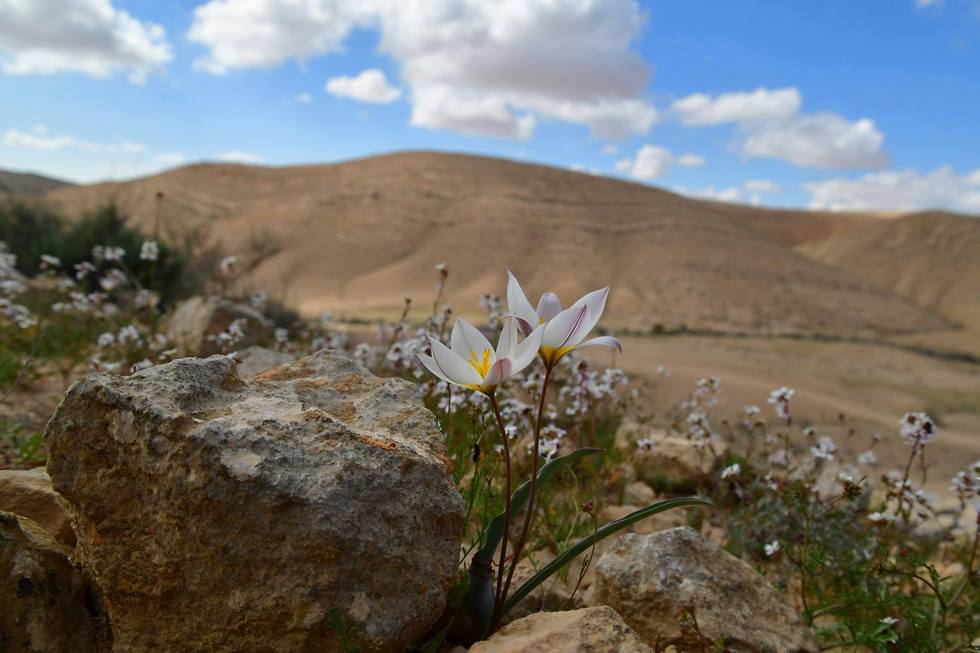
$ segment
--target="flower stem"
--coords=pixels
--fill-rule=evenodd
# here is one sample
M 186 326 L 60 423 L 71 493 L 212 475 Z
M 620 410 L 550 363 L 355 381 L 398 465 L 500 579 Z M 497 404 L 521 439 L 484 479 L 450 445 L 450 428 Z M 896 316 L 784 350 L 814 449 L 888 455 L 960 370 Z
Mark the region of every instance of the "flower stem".
M 513 563 L 508 573 L 501 596 L 501 601 L 505 603 L 519 557 L 523 551 L 529 533 L 535 510 L 537 472 L 539 463 L 539 446 L 543 412 L 547 390 L 552 370 L 552 366 L 547 366 L 540 396 L 534 436 L 532 468 L 529 498 L 521 534 L 515 546 Z M 504 616 L 500 614 L 498 618 Z
M 504 497 L 505 501 L 503 533 L 500 549 L 495 596 L 494 611 L 492 623 L 496 624 L 502 615 L 503 600 L 502 596 L 503 582 L 511 514 L 511 462 L 508 439 L 506 431 L 495 396 L 492 392 L 489 397 L 497 423 L 503 447 L 505 460 L 505 492 Z

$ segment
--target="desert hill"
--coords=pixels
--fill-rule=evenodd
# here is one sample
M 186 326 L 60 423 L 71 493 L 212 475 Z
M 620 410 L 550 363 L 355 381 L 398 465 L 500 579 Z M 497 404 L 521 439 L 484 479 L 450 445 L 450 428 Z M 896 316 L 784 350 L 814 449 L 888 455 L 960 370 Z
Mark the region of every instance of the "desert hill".
M 25 173 L 0 170 L 0 199 L 38 195 L 45 193 L 54 189 L 70 185 L 68 182 L 31 173 Z
M 228 164 L 198 164 L 131 181 L 57 189 L 46 196 L 74 213 L 112 199 L 136 222 L 152 233 L 159 218 L 161 236 L 173 238 L 188 233 L 220 244 L 227 253 L 267 255 L 239 281 L 245 287 L 266 289 L 310 314 L 326 309 L 345 316 L 395 315 L 407 293 L 424 309 L 433 297 L 436 263 L 445 261 L 451 270 L 450 289 L 456 311 L 473 315 L 484 292 L 504 293 L 504 270 L 513 269 L 534 298 L 548 287 L 568 301 L 605 282 L 612 286 L 608 324 L 647 332 L 656 326 L 732 332 L 819 334 L 865 337 L 946 331 L 980 318 L 959 304 L 980 293 L 980 274 L 956 276 L 956 293 L 945 290 L 951 274 L 937 272 L 953 254 L 965 260 L 980 238 L 980 220 L 951 215 L 885 219 L 864 215 L 770 210 L 695 200 L 648 186 L 542 166 L 483 157 L 411 151 L 336 164 L 271 168 Z M 882 246 L 898 233 L 907 247 Z

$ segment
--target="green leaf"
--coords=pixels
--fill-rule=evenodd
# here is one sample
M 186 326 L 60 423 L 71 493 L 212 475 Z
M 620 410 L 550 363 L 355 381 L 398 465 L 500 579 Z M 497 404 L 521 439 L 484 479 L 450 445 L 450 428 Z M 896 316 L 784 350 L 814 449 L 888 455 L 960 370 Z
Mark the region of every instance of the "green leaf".
M 486 530 L 484 545 L 473 555 L 477 559 L 483 561 L 491 560 L 504 535 L 504 511 L 495 517 Z M 597 448 L 580 448 L 564 456 L 553 459 L 541 467 L 538 472 L 537 481 L 539 488 L 551 476 L 562 467 L 578 459 L 604 451 Z M 512 515 L 520 511 L 528 502 L 530 494 L 530 479 L 516 489 L 511 496 L 510 503 Z
M 697 505 L 714 506 L 710 501 L 696 497 L 687 497 L 667 500 L 650 505 L 635 511 L 617 520 L 607 523 L 592 534 L 581 540 L 563 552 L 542 568 L 522 585 L 507 600 L 504 607 L 504 613 L 510 610 L 539 585 L 578 555 L 590 548 L 593 544 L 626 527 L 649 516 L 677 507 Z

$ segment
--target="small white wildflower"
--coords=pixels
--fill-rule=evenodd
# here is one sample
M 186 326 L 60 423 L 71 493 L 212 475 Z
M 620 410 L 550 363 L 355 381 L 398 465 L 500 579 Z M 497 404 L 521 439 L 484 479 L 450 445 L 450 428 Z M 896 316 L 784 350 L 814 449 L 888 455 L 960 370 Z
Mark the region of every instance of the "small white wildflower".
M 932 419 L 926 414 L 922 412 L 909 412 L 904 415 L 900 423 L 900 432 L 909 444 L 918 445 L 923 445 L 927 443 L 935 436 L 937 429 Z
M 654 443 L 651 439 L 647 438 L 641 438 L 636 441 L 637 448 L 641 451 L 647 452 L 652 451 L 654 447 Z
M 741 467 L 739 463 L 735 463 L 731 465 L 724 468 L 721 473 L 721 479 L 727 479 L 731 477 L 736 476 L 741 473 Z
M 891 626 L 896 624 L 900 621 L 896 618 L 892 617 L 885 617 L 879 620 L 879 622 L 887 626 Z
M 762 410 L 756 405 L 746 405 L 743 410 L 746 416 L 751 418 L 759 414 Z
M 237 256 L 231 255 L 223 258 L 219 264 L 219 271 L 224 276 L 232 276 L 237 270 L 237 264 L 238 260 Z
M 796 391 L 785 386 L 772 391 L 768 399 L 768 403 L 774 405 L 779 416 L 783 419 L 789 420 L 789 403 Z
M 140 339 L 140 334 L 138 330 L 134 325 L 130 324 L 121 328 L 117 335 L 117 339 L 120 345 L 123 345 L 129 342 L 138 342 Z
M 61 260 L 57 257 L 45 254 L 40 256 L 40 266 L 39 266 L 41 270 L 48 270 L 60 267 L 62 265 Z
M 891 522 L 895 520 L 895 518 L 893 515 L 883 512 L 873 512 L 868 515 L 868 519 L 873 522 L 878 523 Z
M 775 540 L 770 543 L 764 544 L 764 552 L 767 557 L 771 557 L 780 551 L 781 546 L 779 540 Z
M 114 333 L 110 332 L 104 332 L 98 336 L 97 341 L 97 346 L 101 348 L 111 347 L 115 344 L 116 338 Z
M 667 367 L 663 365 L 659 365 L 656 369 L 656 374 L 665 378 L 670 376 L 670 371 Z
M 811 452 L 816 459 L 828 460 L 833 460 L 837 447 L 834 441 L 829 436 L 822 436 L 818 441 L 816 446 L 811 447 Z
M 857 461 L 858 465 L 873 466 L 877 464 L 877 460 L 876 456 L 873 451 L 867 450 L 857 455 Z
M 159 256 L 159 244 L 155 241 L 151 240 L 149 241 L 144 241 L 141 246 L 139 258 L 145 261 L 156 261 Z

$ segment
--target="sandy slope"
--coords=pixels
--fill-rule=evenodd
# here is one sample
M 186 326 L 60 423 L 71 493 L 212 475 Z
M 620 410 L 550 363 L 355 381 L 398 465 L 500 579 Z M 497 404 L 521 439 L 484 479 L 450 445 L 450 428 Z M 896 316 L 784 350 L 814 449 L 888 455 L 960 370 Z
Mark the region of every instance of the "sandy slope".
M 405 293 L 428 303 L 434 283 L 433 265 L 443 260 L 449 263 L 456 310 L 464 314 L 478 312 L 477 302 L 484 292 L 503 293 L 503 270 L 513 268 L 534 295 L 547 287 L 567 298 L 605 283 L 613 287 L 608 324 L 647 332 L 656 325 L 710 330 L 874 336 L 883 333 L 923 333 L 953 329 L 963 316 L 946 305 L 931 311 L 915 304 L 929 293 L 905 293 L 906 285 L 883 282 L 877 275 L 845 264 L 860 253 L 832 257 L 812 244 L 840 238 L 866 223 L 894 224 L 874 217 L 757 209 L 689 199 L 651 187 L 540 166 L 480 157 L 425 152 L 392 154 L 339 164 L 275 168 L 203 163 L 135 181 L 57 190 L 49 196 L 74 211 L 114 198 L 132 218 L 152 231 L 156 219 L 158 191 L 162 232 L 173 237 L 193 231 L 198 239 L 218 241 L 226 251 L 251 257 L 258 244 L 276 251 L 241 280 L 243 285 L 268 289 L 310 314 L 326 309 L 349 315 L 395 314 Z M 980 233 L 980 221 L 946 216 L 965 231 Z M 980 279 L 966 283 L 980 289 Z

